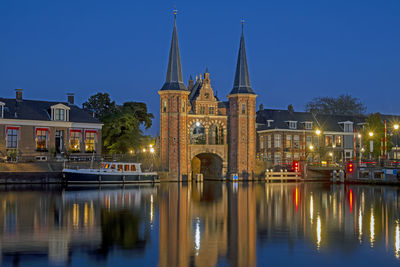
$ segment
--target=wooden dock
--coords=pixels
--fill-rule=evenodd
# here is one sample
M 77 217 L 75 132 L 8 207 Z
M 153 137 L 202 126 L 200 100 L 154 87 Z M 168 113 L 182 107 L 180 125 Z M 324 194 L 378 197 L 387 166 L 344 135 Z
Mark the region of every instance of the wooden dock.
M 267 170 L 265 173 L 265 181 L 267 182 L 271 182 L 278 181 L 282 182 L 297 181 L 295 182 L 302 180 L 301 173 L 299 172 L 291 172 L 283 171 L 276 172 Z

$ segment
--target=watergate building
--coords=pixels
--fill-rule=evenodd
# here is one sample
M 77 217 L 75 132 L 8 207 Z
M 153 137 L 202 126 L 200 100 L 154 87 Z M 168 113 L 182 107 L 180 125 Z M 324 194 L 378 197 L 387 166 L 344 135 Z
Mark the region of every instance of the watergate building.
M 188 85 L 184 84 L 183 80 L 175 17 L 165 83 L 159 91 L 160 99 L 160 150 L 162 167 L 172 179 L 189 180 L 198 173 L 202 173 L 206 178 L 215 178 L 230 177 L 236 179 L 251 179 L 254 175 L 256 155 L 256 115 L 255 108 L 257 96 L 254 92 L 250 84 L 243 29 L 243 23 L 233 88 L 227 97 L 229 101 L 222 101 L 216 96 L 212 87 L 210 74 L 207 69 L 203 75 L 196 76 L 194 81 L 191 76 Z

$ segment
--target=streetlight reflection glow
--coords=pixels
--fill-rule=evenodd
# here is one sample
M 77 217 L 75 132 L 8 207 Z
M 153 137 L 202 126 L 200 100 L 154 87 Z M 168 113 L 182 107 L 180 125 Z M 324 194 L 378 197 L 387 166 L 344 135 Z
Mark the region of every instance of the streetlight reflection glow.
M 400 230 L 399 223 L 397 220 L 396 224 L 395 233 L 395 256 L 398 260 L 400 257 Z
M 317 246 L 318 250 L 320 248 L 321 240 L 321 220 L 319 215 L 318 214 L 317 221 Z
M 375 236 L 374 229 L 374 223 L 375 225 L 373 210 L 371 207 L 371 211 L 370 226 L 370 239 L 371 247 L 375 246 L 374 245 Z

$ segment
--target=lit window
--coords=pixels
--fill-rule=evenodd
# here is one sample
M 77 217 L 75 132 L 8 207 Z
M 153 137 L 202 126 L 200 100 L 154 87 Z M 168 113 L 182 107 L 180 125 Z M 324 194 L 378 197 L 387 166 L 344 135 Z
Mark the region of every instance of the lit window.
M 267 138 L 267 147 L 270 148 L 272 147 L 272 139 L 271 135 L 268 135 Z
M 200 108 L 200 114 L 205 114 L 205 108 L 206 107 L 202 106 Z
M 209 114 L 214 114 L 214 107 L 209 107 Z
M 333 139 L 332 135 L 326 135 L 325 138 L 325 146 L 328 147 L 332 147 L 333 143 Z
M 19 129 L 7 129 L 7 142 L 6 147 L 9 148 L 17 148 L 18 146 L 18 137 Z
M 166 112 L 167 110 L 167 102 L 165 99 L 163 102 L 163 112 Z
M 79 152 L 80 150 L 80 146 L 81 132 L 79 131 L 71 131 L 70 134 L 70 149 L 74 152 Z
M 125 172 L 129 172 L 130 170 L 129 166 L 130 167 L 129 165 L 124 165 L 124 170 Z
M 96 133 L 94 132 L 86 132 L 85 135 L 85 151 L 88 152 L 94 152 L 95 150 L 95 143 Z
M 246 114 L 246 104 L 242 104 L 242 114 Z
M 131 165 L 131 171 L 134 172 L 136 171 L 136 166 L 135 165 Z
M 275 134 L 274 137 L 274 147 L 276 148 L 280 148 L 281 146 L 281 135 L 279 134 Z
M 343 140 L 342 136 L 336 136 L 336 144 L 335 142 L 336 147 L 341 147 L 342 145 L 342 138 Z
M 36 130 L 36 150 L 40 151 L 44 151 L 48 148 L 47 147 L 48 131 L 46 130 Z
M 292 146 L 292 136 L 290 135 L 286 135 L 286 148 L 291 148 Z
M 65 109 L 62 109 L 58 108 L 56 109 L 55 110 L 55 120 L 60 121 L 65 121 Z
M 123 165 L 122 164 L 118 164 L 117 167 L 118 171 L 122 171 L 123 169 Z

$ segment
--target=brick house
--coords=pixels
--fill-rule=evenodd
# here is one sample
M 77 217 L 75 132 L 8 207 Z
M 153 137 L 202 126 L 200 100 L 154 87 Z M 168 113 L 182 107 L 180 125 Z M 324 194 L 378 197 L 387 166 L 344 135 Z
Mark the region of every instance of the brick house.
M 292 110 L 285 110 L 265 109 L 261 108 L 257 113 L 257 158 L 271 163 L 275 165 L 283 165 L 290 164 L 295 160 L 328 161 L 342 162 L 353 159 L 354 155 L 354 142 L 355 134 L 365 123 L 366 116 L 334 115 L 316 115 L 309 112 L 296 112 Z M 358 140 L 356 140 L 356 147 L 358 144 Z
M 16 99 L 0 98 L 0 158 L 3 159 L 9 158 L 21 160 L 47 160 L 52 157 L 68 154 L 77 156 L 101 155 L 101 134 L 102 124 L 88 113 L 74 104 L 74 95 L 69 93 L 67 102 L 40 101 L 23 99 L 22 94 L 22 89 L 16 89 Z

